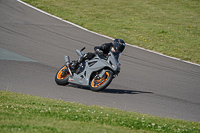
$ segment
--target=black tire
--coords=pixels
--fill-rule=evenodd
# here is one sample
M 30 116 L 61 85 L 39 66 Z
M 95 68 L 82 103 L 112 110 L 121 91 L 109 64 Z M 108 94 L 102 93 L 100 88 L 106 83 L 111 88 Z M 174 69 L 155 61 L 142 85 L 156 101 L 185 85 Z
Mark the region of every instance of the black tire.
M 63 77 L 61 76 L 62 72 L 62 70 L 66 69 L 68 67 L 65 65 L 59 69 L 55 76 L 55 81 L 57 84 L 58 85 L 64 85 L 62 86 L 69 84 L 68 79 L 70 75 L 69 73 L 65 73 L 67 74 Z
M 92 91 L 96 91 L 96 92 L 104 90 L 111 82 L 113 78 L 113 72 L 109 70 L 106 70 L 106 71 L 102 78 L 98 80 L 95 79 L 95 77 L 96 75 L 93 76 L 90 81 L 90 88 Z

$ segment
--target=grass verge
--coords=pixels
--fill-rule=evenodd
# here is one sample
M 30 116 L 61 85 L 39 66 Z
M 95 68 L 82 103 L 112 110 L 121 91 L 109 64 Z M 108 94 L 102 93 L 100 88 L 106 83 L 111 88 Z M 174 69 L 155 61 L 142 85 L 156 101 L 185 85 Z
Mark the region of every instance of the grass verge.
M 120 38 L 124 39 L 127 43 L 135 45 L 148 49 L 152 50 L 157 51 L 164 54 L 200 64 L 200 18 L 200 4 L 199 0 L 144 0 L 140 1 L 136 0 L 100 0 L 102 1 L 94 0 L 27 0 L 23 0 L 23 1 L 52 14 L 59 17 L 79 25 L 93 31 L 115 38 Z
M 12 92 L 8 91 L 0 91 L 0 129 L 1 133 L 8 132 L 67 132 L 111 132 L 115 133 L 128 132 L 167 132 L 177 132 L 196 133 L 200 133 L 200 123 L 180 120 L 176 120 L 167 118 L 161 118 L 153 116 L 142 114 L 130 112 L 122 111 L 119 110 L 101 106 L 89 106 L 81 104 L 66 102 L 60 100 L 56 100 L 27 95 Z

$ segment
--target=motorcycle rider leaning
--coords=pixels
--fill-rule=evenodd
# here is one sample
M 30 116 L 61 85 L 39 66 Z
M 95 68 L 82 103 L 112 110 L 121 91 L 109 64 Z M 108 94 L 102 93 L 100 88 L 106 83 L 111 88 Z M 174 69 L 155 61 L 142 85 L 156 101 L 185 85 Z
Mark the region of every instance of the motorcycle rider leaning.
M 77 68 L 79 64 L 88 59 L 90 60 L 91 59 L 95 56 L 95 53 L 98 54 L 101 55 L 105 56 L 111 51 L 112 51 L 114 55 L 117 60 L 119 59 L 121 54 L 123 51 L 125 47 L 125 42 L 121 39 L 116 39 L 112 42 L 114 43 L 105 43 L 100 46 L 96 46 L 95 45 L 94 50 L 96 52 L 94 53 L 89 52 L 87 53 L 77 61 L 72 61 L 72 65 L 71 66 L 72 70 L 74 70 L 74 72 Z

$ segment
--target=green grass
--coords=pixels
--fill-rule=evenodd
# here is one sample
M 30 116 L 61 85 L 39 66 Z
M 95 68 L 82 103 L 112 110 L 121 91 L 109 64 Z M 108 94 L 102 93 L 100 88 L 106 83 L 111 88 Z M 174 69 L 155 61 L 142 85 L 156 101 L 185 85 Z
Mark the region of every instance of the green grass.
M 115 38 L 120 38 L 124 39 L 127 43 L 138 46 L 155 51 L 157 51 L 164 54 L 200 64 L 200 4 L 199 0 L 130 0 L 61 0 L 22 0 L 32 5 L 59 17 L 72 22 L 88 29 L 96 32 L 102 34 Z
M 1 133 L 14 132 L 54 132 L 96 132 L 110 132 L 116 133 L 127 132 L 166 132 L 177 132 L 196 133 L 200 133 L 200 123 L 180 120 L 176 120 L 167 118 L 161 118 L 153 116 L 131 112 L 121 111 L 119 110 L 101 106 L 89 106 L 81 104 L 75 103 L 65 102 L 60 100 L 56 100 L 21 94 L 8 91 L 0 91 L 0 129 Z

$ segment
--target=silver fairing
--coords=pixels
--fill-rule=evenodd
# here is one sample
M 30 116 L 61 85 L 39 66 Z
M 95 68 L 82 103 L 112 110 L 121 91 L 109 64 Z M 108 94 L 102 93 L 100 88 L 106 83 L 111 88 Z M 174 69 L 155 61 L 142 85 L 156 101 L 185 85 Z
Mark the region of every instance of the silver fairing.
M 103 69 L 108 69 L 112 71 L 113 71 L 114 74 L 118 74 L 120 70 L 120 64 L 116 59 L 113 53 L 111 51 L 108 55 L 108 58 L 102 57 L 100 55 L 96 55 L 93 59 L 89 60 L 87 60 L 83 63 L 85 66 L 83 71 L 77 74 L 78 73 L 75 73 L 71 76 L 69 78 L 69 83 L 83 85 L 83 86 L 87 86 L 89 85 L 90 77 L 93 74 L 91 73 L 97 72 L 101 73 Z M 80 56 L 84 55 L 84 53 L 77 50 L 77 54 Z

